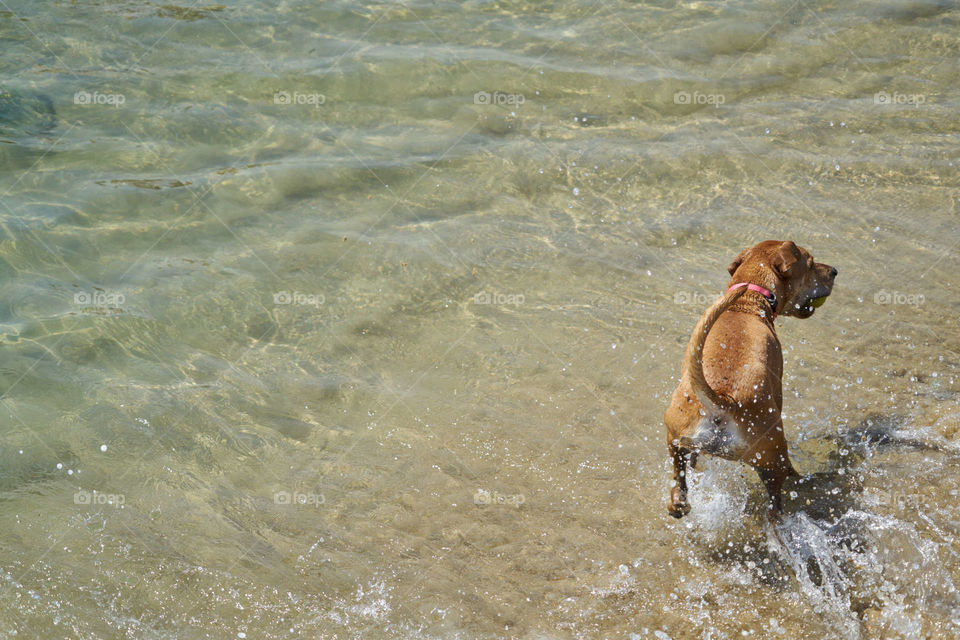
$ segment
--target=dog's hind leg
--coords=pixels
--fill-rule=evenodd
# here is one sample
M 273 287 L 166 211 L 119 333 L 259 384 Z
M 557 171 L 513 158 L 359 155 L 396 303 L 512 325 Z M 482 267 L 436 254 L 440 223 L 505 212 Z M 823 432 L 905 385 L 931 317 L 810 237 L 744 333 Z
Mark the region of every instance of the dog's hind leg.
M 672 443 L 669 446 L 670 453 L 673 459 L 674 469 L 674 485 L 671 490 L 670 499 L 667 509 L 669 514 L 676 518 L 680 518 L 689 513 L 690 509 L 690 505 L 687 501 L 687 484 L 686 480 L 687 468 L 687 457 L 689 451 Z

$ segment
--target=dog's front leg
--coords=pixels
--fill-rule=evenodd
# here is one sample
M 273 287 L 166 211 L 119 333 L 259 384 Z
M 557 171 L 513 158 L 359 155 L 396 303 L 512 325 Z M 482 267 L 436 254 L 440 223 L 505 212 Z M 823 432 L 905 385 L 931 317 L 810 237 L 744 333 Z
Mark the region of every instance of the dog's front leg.
M 688 451 L 678 446 L 671 443 L 669 446 L 670 453 L 673 459 L 674 469 L 674 485 L 671 490 L 670 501 L 668 504 L 668 513 L 675 518 L 680 518 L 689 513 L 691 507 L 687 501 L 687 484 L 686 480 L 687 468 L 687 457 Z
M 768 500 L 767 517 L 773 523 L 778 525 L 781 521 L 782 508 L 781 489 L 783 484 L 790 471 L 783 469 L 767 469 L 756 467 L 756 470 L 768 493 Z

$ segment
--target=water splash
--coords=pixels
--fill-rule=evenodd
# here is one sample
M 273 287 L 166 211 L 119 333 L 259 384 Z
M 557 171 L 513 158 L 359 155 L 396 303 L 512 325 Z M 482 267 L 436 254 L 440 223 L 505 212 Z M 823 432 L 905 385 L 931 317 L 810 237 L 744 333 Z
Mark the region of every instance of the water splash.
M 788 516 L 777 527 L 767 526 L 769 552 L 790 565 L 800 592 L 817 613 L 829 619 L 841 637 L 855 639 L 867 630 L 871 636 L 879 632 L 905 638 L 928 637 L 931 632 L 956 634 L 959 620 L 952 620 L 960 602 L 949 574 L 942 569 L 945 554 L 953 553 L 949 538 L 940 543 L 925 535 L 913 524 L 897 517 L 880 515 L 859 509 L 850 509 L 833 522 L 819 521 L 802 512 Z
M 827 471 L 797 484 L 782 523 L 774 527 L 763 519 L 765 496 L 752 475 L 733 463 L 707 458 L 689 478 L 692 512 L 680 524 L 691 544 L 709 555 L 691 554 L 685 559 L 695 566 L 705 563 L 727 566 L 732 583 L 771 589 L 810 607 L 837 637 L 851 639 L 881 637 L 914 638 L 937 637 L 960 637 L 960 599 L 948 568 L 956 563 L 955 538 L 943 520 L 949 513 L 911 508 L 892 511 L 899 504 L 873 496 L 879 491 L 872 486 L 878 478 L 889 483 L 888 476 L 855 464 L 840 471 Z
M 744 529 L 745 525 L 743 520 L 739 518 L 730 519 L 730 513 L 742 513 L 746 510 L 750 491 L 750 487 L 740 466 L 720 459 L 710 458 L 702 458 L 698 465 L 699 469 L 688 478 L 688 493 L 691 503 L 696 506 L 686 518 L 684 524 L 700 543 L 713 544 L 737 530 Z
M 852 639 L 859 638 L 859 625 L 851 610 L 849 593 L 851 585 L 842 568 L 844 560 L 841 547 L 832 540 L 829 530 L 801 512 L 787 518 L 777 527 L 767 526 L 768 549 L 771 553 L 783 559 L 790 567 L 796 577 L 800 592 L 814 607 L 817 612 L 831 617 L 842 637 Z

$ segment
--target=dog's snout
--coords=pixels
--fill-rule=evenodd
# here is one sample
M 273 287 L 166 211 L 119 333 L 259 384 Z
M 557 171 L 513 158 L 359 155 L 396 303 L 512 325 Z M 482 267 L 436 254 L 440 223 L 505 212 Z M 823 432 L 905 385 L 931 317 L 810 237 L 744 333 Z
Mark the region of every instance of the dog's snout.
M 838 271 L 835 266 L 830 268 L 830 273 L 831 277 L 836 277 L 838 273 Z

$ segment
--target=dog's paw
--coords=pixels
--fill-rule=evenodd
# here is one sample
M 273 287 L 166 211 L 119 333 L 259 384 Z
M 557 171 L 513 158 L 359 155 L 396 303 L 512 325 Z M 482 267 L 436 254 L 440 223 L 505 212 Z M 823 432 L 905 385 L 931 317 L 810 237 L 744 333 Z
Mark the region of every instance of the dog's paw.
M 675 518 L 679 519 L 686 515 L 690 512 L 691 508 L 690 504 L 685 501 L 672 501 L 668 503 L 667 508 L 668 513 Z

